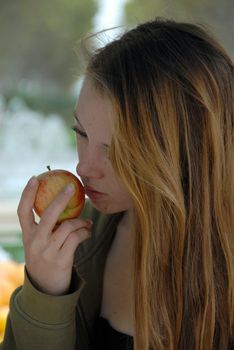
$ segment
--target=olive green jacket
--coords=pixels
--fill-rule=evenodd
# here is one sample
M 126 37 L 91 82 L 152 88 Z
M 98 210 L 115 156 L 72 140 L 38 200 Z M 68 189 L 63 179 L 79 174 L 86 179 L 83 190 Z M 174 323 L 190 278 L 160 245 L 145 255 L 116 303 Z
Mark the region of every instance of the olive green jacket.
M 121 214 L 107 215 L 101 214 L 87 202 L 81 217 L 90 218 L 93 220 L 92 237 L 81 244 L 77 250 L 75 255 L 71 287 L 71 293 L 63 296 L 51 296 L 40 292 L 32 285 L 26 273 L 24 285 L 15 290 L 11 298 L 10 305 L 10 311 L 7 322 L 4 341 L 0 346 L 0 350 L 91 350 L 94 327 L 94 324 L 100 313 L 102 294 L 103 274 L 105 261 Z

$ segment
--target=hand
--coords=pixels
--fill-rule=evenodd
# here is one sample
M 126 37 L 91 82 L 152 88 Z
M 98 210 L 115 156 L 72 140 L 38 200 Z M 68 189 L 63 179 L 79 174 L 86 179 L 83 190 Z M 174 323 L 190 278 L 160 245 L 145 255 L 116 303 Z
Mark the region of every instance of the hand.
M 91 220 L 77 219 L 68 220 L 56 227 L 56 223 L 59 215 L 65 208 L 73 194 L 72 188 L 66 187 L 55 199 L 44 212 L 39 223 L 36 223 L 33 211 L 33 206 L 39 183 L 37 179 L 33 176 L 26 186 L 22 194 L 18 209 L 18 215 L 23 234 L 23 241 L 25 252 L 25 256 L 26 268 L 33 283 L 36 288 L 45 293 L 52 295 L 62 295 L 68 292 L 71 280 L 72 267 L 75 251 L 79 244 L 90 237 L 90 231 L 92 223 Z

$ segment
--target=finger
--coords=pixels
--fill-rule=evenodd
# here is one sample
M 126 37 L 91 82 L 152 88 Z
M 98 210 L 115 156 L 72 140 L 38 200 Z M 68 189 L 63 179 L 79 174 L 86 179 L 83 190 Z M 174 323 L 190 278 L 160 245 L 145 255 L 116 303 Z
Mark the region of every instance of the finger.
M 67 237 L 60 251 L 61 253 L 61 258 L 65 258 L 72 257 L 72 259 L 77 248 L 82 242 L 90 238 L 91 236 L 91 230 L 86 228 L 82 228 L 77 231 L 71 232 Z
M 32 209 L 34 204 L 36 194 L 39 184 L 38 180 L 34 175 L 28 182 L 22 193 L 20 201 L 18 207 L 17 212 L 22 230 L 25 236 L 26 235 L 30 233 L 31 231 L 35 222 L 34 214 Z
M 44 212 L 41 218 L 39 225 L 39 231 L 42 230 L 41 234 L 45 236 L 46 235 L 51 234 L 58 220 L 59 215 L 63 212 L 72 196 L 74 193 L 75 189 L 73 185 L 68 185 L 59 193 Z
M 74 219 L 72 220 L 68 220 L 63 222 L 53 233 L 50 238 L 49 243 L 52 247 L 53 249 L 57 250 L 61 249 L 61 248 L 69 235 L 73 232 L 77 231 L 84 228 L 90 230 L 92 225 L 92 221 L 88 219 L 84 220 L 85 219 Z

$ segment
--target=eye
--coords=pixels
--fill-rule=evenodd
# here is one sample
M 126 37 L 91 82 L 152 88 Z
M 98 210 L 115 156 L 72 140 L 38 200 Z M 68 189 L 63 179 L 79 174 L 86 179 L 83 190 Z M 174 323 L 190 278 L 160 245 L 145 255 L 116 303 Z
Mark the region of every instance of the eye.
M 76 127 L 78 126 L 74 126 L 73 125 L 72 130 L 76 132 L 75 133 L 79 134 L 81 137 L 87 137 L 86 133 L 82 131 L 78 128 Z

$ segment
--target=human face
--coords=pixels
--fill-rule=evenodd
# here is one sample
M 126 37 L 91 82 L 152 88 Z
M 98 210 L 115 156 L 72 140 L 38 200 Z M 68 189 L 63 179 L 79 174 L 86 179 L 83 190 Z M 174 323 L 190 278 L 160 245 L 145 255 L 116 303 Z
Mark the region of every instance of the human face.
M 113 114 L 110 100 L 99 93 L 92 84 L 90 80 L 86 79 L 80 93 L 75 112 L 75 117 L 76 123 L 75 130 L 77 134 L 77 145 L 79 161 L 77 168 L 77 173 L 81 178 L 84 185 L 86 194 L 91 200 L 94 206 L 100 211 L 104 213 L 115 213 L 125 211 L 132 207 L 132 202 L 128 193 L 123 185 L 115 173 L 108 155 L 111 142 L 113 126 Z

